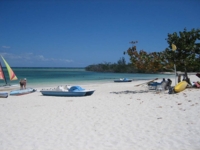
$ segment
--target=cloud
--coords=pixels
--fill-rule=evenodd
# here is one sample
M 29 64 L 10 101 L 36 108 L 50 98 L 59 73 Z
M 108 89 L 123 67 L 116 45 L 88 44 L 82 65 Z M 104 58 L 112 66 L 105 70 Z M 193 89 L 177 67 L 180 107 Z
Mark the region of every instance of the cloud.
M 11 46 L 2 46 L 2 48 L 7 49 L 11 48 L 9 47 Z
M 35 59 L 42 61 L 46 61 L 55 62 L 64 62 L 69 63 L 74 61 L 72 60 L 66 59 L 62 59 L 58 58 L 60 59 L 54 58 L 47 58 L 42 55 L 35 55 L 35 57 L 34 55 Z
M 56 63 L 54 62 L 59 63 L 71 63 L 74 61 L 69 59 L 52 58 L 47 58 L 42 55 L 36 55 L 32 53 L 17 54 L 16 56 L 16 54 L 6 53 L 0 53 L 0 55 L 1 55 L 10 59 L 21 61 L 36 62 L 34 61 L 40 62 L 38 61 L 43 62 L 50 62 L 54 63 L 52 62 Z

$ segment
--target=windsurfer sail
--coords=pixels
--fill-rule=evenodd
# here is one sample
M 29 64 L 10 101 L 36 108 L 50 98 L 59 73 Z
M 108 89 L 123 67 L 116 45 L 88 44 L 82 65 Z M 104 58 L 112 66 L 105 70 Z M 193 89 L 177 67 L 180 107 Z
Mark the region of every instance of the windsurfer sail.
M 17 77 L 11 68 L 3 57 L 1 56 L 3 61 L 4 61 L 5 64 L 9 75 L 11 82 L 13 80 L 17 80 L 18 78 Z M 7 81 L 4 73 L 3 68 L 0 62 L 0 79 L 4 80 L 7 86 Z

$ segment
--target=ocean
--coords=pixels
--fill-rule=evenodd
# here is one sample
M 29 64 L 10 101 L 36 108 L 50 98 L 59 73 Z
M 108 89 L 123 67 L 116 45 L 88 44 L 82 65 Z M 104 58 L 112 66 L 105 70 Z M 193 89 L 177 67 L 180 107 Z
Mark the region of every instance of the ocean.
M 91 83 L 97 83 L 114 82 L 115 79 L 123 78 L 127 78 L 135 80 L 149 80 L 157 78 L 168 78 L 173 77 L 173 75 L 165 74 L 151 74 L 131 73 L 107 73 L 95 72 L 87 71 L 83 68 L 46 68 L 40 67 L 42 68 L 36 67 L 28 67 L 30 68 L 22 67 L 13 67 L 12 69 L 16 75 L 18 79 L 18 80 L 13 81 L 9 81 L 8 73 L 7 72 L 6 68 L 3 68 L 7 79 L 7 82 L 11 84 L 19 84 L 19 80 L 25 78 L 27 79 L 27 87 L 39 87 L 44 86 L 63 85 L 67 85 L 65 84 L 72 85 L 79 85 Z M 5 84 L 4 80 L 0 80 L 0 84 L 3 85 Z

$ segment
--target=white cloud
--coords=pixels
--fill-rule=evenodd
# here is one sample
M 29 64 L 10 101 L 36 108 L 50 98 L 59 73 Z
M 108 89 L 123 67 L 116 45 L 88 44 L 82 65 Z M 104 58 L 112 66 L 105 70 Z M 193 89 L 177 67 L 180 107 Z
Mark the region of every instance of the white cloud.
M 32 53 L 17 54 L 16 56 L 16 54 L 6 53 L 0 53 L 1 56 L 2 54 L 2 56 L 15 60 L 13 59 L 20 61 L 35 61 L 39 62 L 37 61 L 45 62 L 43 61 L 48 62 L 55 62 L 60 63 L 58 62 L 66 63 L 70 63 L 74 61 L 69 59 L 52 58 L 47 58 L 42 55 L 36 55 Z
M 11 48 L 9 47 L 11 46 L 2 46 L 2 48 L 7 49 Z

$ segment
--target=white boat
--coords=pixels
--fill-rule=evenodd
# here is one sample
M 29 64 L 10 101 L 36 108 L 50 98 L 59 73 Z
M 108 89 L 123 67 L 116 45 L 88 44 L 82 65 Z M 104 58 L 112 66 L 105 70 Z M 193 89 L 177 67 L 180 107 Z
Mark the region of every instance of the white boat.
M 31 88 L 26 88 L 28 89 L 14 90 L 10 92 L 10 95 L 14 95 L 12 96 L 17 95 L 15 96 L 23 95 L 35 92 L 36 91 L 38 90 Z
M 127 78 L 122 78 L 114 80 L 114 82 L 132 82 L 132 80 Z
M 7 98 L 8 97 L 8 93 L 6 92 L 0 92 L 0 98 Z
M 0 91 L 7 91 L 12 90 L 20 87 L 18 86 L 20 85 L 14 85 L 8 84 L 7 79 L 6 81 L 5 72 L 4 74 L 3 68 L 0 62 L 0 79 L 5 81 L 5 85 L 1 85 L 0 87 Z M 17 80 L 18 79 L 14 72 L 13 71 L 8 64 L 5 59 L 1 56 L 4 63 L 5 63 L 10 79 L 10 81 L 15 80 Z
M 93 94 L 95 90 L 89 90 L 91 89 L 87 90 L 82 88 L 83 87 L 77 86 L 69 86 L 65 85 L 67 86 L 62 87 L 64 86 L 58 86 L 57 88 L 51 89 L 43 89 L 40 91 L 43 95 L 48 96 L 89 96 Z

